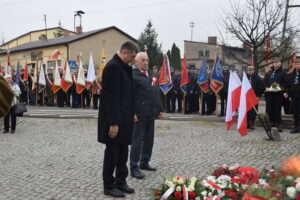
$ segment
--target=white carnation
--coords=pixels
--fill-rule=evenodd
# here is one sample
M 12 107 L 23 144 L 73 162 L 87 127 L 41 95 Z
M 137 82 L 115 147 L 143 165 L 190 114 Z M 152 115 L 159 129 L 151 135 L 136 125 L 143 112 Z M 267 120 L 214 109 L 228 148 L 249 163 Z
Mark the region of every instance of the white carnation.
M 207 191 L 203 191 L 202 193 L 201 191 L 201 195 L 204 197 L 208 196 L 207 195 Z
M 291 181 L 295 180 L 294 179 L 294 177 L 289 175 L 287 177 L 286 175 L 286 180 Z
M 264 179 L 259 179 L 259 184 L 262 185 L 267 185 L 266 180 Z
M 177 192 L 180 192 L 181 190 L 181 186 L 177 186 L 176 189 Z
M 173 187 L 173 185 L 174 185 L 172 181 L 168 181 L 168 180 L 165 182 L 166 186 L 167 184 L 169 188 Z
M 194 185 L 189 185 L 188 187 L 188 191 L 191 192 L 195 190 Z
M 296 188 L 294 187 L 288 187 L 287 190 L 287 194 L 289 198 L 294 199 L 296 198 Z
M 300 182 L 298 182 L 295 187 L 298 192 L 300 192 Z
M 298 178 L 294 180 L 296 181 L 294 182 L 298 182 L 296 183 L 300 182 L 300 178 Z
M 208 176 L 207 179 L 209 181 L 215 182 L 216 178 L 215 176 Z

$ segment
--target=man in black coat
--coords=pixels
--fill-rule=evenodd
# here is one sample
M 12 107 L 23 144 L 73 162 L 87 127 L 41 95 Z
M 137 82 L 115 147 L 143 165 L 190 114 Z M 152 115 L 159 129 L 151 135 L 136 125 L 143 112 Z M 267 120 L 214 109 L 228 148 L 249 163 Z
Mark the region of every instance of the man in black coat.
M 181 75 L 179 71 L 176 71 L 175 74 L 175 78 L 173 84 L 175 96 L 175 100 L 177 101 L 178 109 L 177 107 L 177 112 L 180 113 L 182 112 L 182 103 L 183 93 L 180 86 L 181 82 Z M 175 104 L 174 106 L 174 111 L 175 109 Z
M 227 105 L 228 88 L 229 84 L 229 75 L 230 77 L 229 66 L 227 65 L 223 65 L 222 69 L 222 73 L 223 85 L 224 83 L 223 87 L 220 92 L 221 109 L 221 112 L 219 116 L 224 116 L 225 114 L 225 105 Z
M 286 83 L 289 98 L 291 98 L 292 105 L 293 111 L 294 123 L 294 127 L 292 131 L 289 132 L 292 134 L 300 133 L 299 123 L 300 117 L 299 119 L 300 111 L 300 61 L 298 58 L 295 62 L 295 67 L 294 71 L 288 74 L 287 85 Z
M 248 66 L 247 71 L 247 76 L 250 83 L 258 99 L 259 98 L 262 96 L 262 95 L 265 89 L 264 83 L 263 81 L 258 75 L 255 71 L 255 70 L 254 66 Z M 248 128 L 251 129 L 255 129 L 255 123 L 256 115 L 257 115 L 256 111 L 252 108 L 247 114 L 247 120 Z M 258 105 L 255 106 L 255 107 L 258 112 Z
M 128 175 L 128 169 L 126 164 L 128 159 L 128 146 L 131 142 L 134 120 L 134 109 L 133 105 L 134 101 L 132 74 L 132 68 L 128 65 L 133 62 L 138 50 L 134 44 L 130 42 L 126 42 L 121 46 L 119 54 L 115 54 L 113 58 L 108 62 L 103 72 L 102 87 L 102 92 L 99 109 L 98 130 L 98 141 L 106 145 L 104 156 L 103 169 L 104 194 L 119 198 L 125 197 L 125 193 L 132 193 L 135 191 L 127 185 L 126 178 Z M 116 171 L 116 177 L 113 176 L 115 169 Z
M 281 113 L 282 107 L 284 100 L 284 95 L 283 97 L 284 90 L 285 84 L 286 86 L 287 75 L 286 71 L 283 70 L 281 66 L 281 62 L 280 58 L 274 58 L 273 61 L 274 62 L 273 67 L 266 75 L 264 80 L 266 89 L 265 92 L 266 106 L 266 110 L 269 116 L 269 118 L 273 127 L 277 127 L 279 132 L 282 132 L 282 124 Z M 275 89 L 273 88 L 277 85 L 278 85 L 280 89 Z
M 160 97 L 160 92 L 159 85 L 157 79 L 153 75 L 149 73 L 148 68 L 148 58 L 147 53 L 141 52 L 137 54 L 135 61 L 135 67 L 133 71 L 134 100 L 134 127 L 133 131 L 131 148 L 130 157 L 130 164 L 131 176 L 136 178 L 141 179 L 145 176 L 139 169 L 151 171 L 156 171 L 156 168 L 150 166 L 149 163 L 151 158 L 153 145 L 154 141 L 154 136 L 155 118 L 162 118 L 162 114 L 163 110 L 162 103 Z

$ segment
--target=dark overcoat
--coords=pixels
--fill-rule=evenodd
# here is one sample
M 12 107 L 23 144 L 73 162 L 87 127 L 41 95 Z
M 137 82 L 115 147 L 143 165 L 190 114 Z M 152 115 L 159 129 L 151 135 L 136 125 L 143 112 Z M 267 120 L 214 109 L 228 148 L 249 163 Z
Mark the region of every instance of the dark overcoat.
M 102 94 L 100 98 L 100 102 L 98 124 L 98 141 L 102 143 L 109 144 L 131 145 L 131 140 L 134 122 L 134 98 L 133 89 L 132 68 L 126 64 L 122 62 L 119 56 L 116 54 L 107 64 L 103 72 L 102 87 Z M 118 134 L 116 138 L 112 139 L 108 136 L 110 125 L 119 125 L 119 130 Z

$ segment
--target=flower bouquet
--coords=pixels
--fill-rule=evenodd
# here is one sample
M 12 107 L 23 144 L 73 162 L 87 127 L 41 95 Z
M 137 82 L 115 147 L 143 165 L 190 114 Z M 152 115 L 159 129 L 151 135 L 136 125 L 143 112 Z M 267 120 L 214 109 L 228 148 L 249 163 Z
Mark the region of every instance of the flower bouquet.
M 276 82 L 272 83 L 272 84 L 268 89 L 269 92 L 278 92 L 282 91 L 282 89 L 278 83 Z

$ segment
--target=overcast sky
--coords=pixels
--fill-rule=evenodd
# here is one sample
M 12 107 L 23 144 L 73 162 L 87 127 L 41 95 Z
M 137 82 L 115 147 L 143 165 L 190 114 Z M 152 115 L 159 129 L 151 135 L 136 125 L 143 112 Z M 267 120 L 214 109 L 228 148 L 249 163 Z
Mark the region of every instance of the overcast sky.
M 47 14 L 47 27 L 53 27 L 58 26 L 59 20 L 64 28 L 73 30 L 73 13 L 77 10 L 83 10 L 85 13 L 82 20 L 83 31 L 87 31 L 114 25 L 136 38 L 138 37 L 145 27 L 147 20 L 151 19 L 159 35 L 158 40 L 163 46 L 164 50 L 170 49 L 173 42 L 175 42 L 183 52 L 183 41 L 191 39 L 190 21 L 194 21 L 195 25 L 193 33 L 193 41 L 199 41 L 206 42 L 208 36 L 219 36 L 218 30 L 225 32 L 221 25 L 221 21 L 224 17 L 223 11 L 228 8 L 229 0 L 150 0 L 148 1 L 134 0 L 42 0 L 0 0 L 0 38 L 3 35 L 5 42 L 22 34 L 34 30 L 45 28 L 43 15 Z M 240 45 L 235 40 L 227 36 L 228 42 L 236 45 Z M 300 7 L 294 13 L 299 20 Z M 300 4 L 300 0 L 291 0 L 291 3 L 296 3 Z M 242 2 L 246 0 L 235 0 Z

